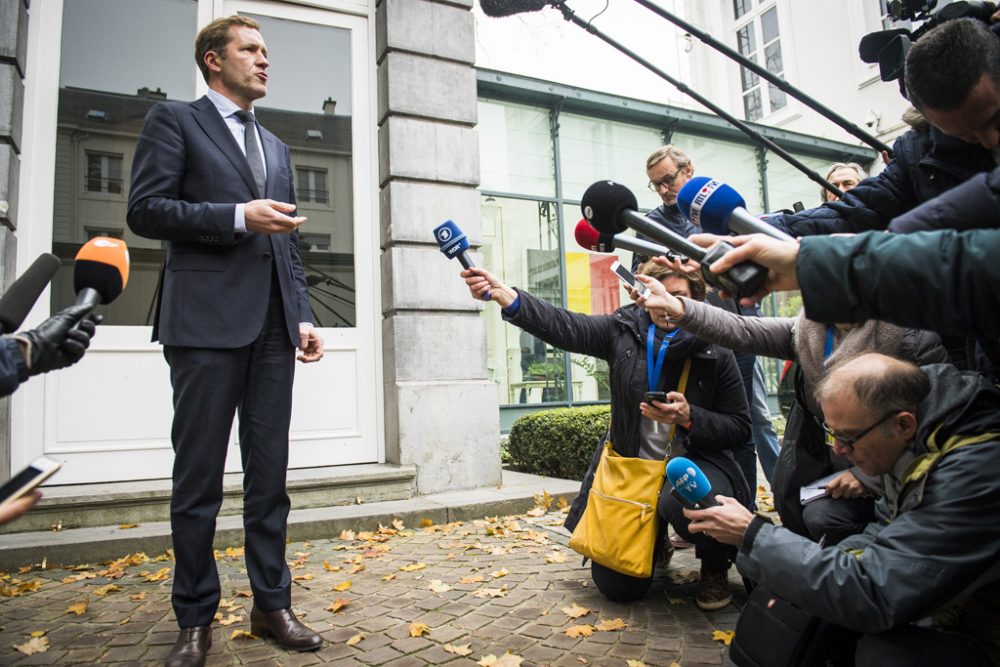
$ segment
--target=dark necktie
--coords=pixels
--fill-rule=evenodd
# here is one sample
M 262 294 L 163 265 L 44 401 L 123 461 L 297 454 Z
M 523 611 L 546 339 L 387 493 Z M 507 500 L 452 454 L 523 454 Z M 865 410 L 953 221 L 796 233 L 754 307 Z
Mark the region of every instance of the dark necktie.
M 234 115 L 244 124 L 244 134 L 246 158 L 258 190 L 258 195 L 264 198 L 266 187 L 266 178 L 263 158 L 255 129 L 256 121 L 254 116 L 251 112 L 244 110 L 237 110 Z

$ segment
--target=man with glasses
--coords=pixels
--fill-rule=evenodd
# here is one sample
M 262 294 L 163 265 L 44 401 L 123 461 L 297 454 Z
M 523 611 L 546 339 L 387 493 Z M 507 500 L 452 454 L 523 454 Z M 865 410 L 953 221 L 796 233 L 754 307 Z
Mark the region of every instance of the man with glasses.
M 662 204 L 647 214 L 648 218 L 667 229 L 684 237 L 697 233 L 700 229 L 687 220 L 677 206 L 677 194 L 694 174 L 692 161 L 685 153 L 675 146 L 669 144 L 659 148 L 648 157 L 646 163 L 646 172 L 648 179 L 648 187 L 660 197 Z M 637 253 L 633 255 L 632 266 L 633 274 L 642 262 L 647 261 L 649 257 Z M 657 242 L 637 232 L 637 238 Z
M 882 475 L 886 493 L 879 503 L 879 520 L 837 545 L 824 548 L 752 514 L 732 499 L 717 495 L 720 506 L 686 513 L 692 520 L 688 529 L 740 547 L 736 563 L 742 575 L 812 614 L 862 633 L 856 657 L 857 665 L 988 665 L 1000 660 L 1000 522 L 996 521 L 1000 502 L 1000 391 L 982 377 L 941 363 L 922 367 L 877 353 L 867 353 L 834 366 L 817 390 L 832 447 L 867 473 Z

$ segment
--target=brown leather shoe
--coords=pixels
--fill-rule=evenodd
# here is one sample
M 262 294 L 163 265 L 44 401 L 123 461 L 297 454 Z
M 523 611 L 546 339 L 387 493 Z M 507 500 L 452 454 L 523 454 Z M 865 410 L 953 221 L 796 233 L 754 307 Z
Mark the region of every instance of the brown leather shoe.
M 212 639 L 210 626 L 198 626 L 181 629 L 175 644 L 165 662 L 165 667 L 203 667 L 206 661 L 207 652 L 211 645 Z
M 259 637 L 273 636 L 283 648 L 298 651 L 311 651 L 319 649 L 323 642 L 321 636 L 299 621 L 290 609 L 283 609 L 270 612 L 264 612 L 254 607 L 251 611 L 250 618 L 252 634 Z

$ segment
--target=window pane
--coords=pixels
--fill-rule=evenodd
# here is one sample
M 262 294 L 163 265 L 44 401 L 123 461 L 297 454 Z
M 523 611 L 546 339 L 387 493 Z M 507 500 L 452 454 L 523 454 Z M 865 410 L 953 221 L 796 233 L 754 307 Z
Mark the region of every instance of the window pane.
M 687 153 L 692 160 L 696 175 L 720 178 L 737 191 L 746 201 L 748 210 L 753 213 L 762 212 L 762 201 L 756 155 L 753 147 L 736 143 L 678 134 L 674 138 L 674 143 Z
M 645 173 L 645 162 L 647 157 L 662 144 L 660 132 L 652 128 L 563 113 L 560 117 L 560 160 L 564 199 L 579 201 L 586 189 L 596 181 L 608 179 L 618 181 L 630 189 L 636 196 L 641 208 L 653 208 L 660 203 L 658 197 L 646 187 L 648 179 Z M 570 214 L 574 225 L 580 217 L 577 209 Z
M 811 208 L 821 203 L 820 186 L 778 156 L 769 153 L 767 160 L 767 182 L 769 203 L 771 210 L 792 209 L 795 202 L 801 202 L 805 208 Z M 796 157 L 808 167 L 823 176 L 831 162 L 796 154 Z
M 743 55 L 751 55 L 756 49 L 753 24 L 751 23 L 737 30 L 737 37 L 738 51 Z
M 481 177 L 481 188 L 486 190 L 554 197 L 555 192 L 554 169 L 554 154 L 550 131 L 549 112 L 544 109 L 502 102 L 480 101 L 478 106 Z
M 779 33 L 777 9 L 776 7 L 768 10 L 761 15 L 761 31 L 763 44 L 767 44 L 779 37 Z
M 194 99 L 196 70 L 191 45 L 197 30 L 197 4 L 192 0 L 75 0 L 64 3 L 58 104 L 52 240 L 53 252 L 65 265 L 52 282 L 51 307 L 54 312 L 74 301 L 72 262 L 80 246 L 95 235 L 123 237 L 129 245 L 131 263 L 128 289 L 113 303 L 102 308 L 106 324 L 147 325 L 163 255 L 161 242 L 137 237 L 125 229 L 127 184 L 123 178 L 130 168 L 136 141 L 148 108 L 158 99 Z M 86 173 L 82 187 L 79 174 Z
M 482 199 L 483 237 L 482 252 L 485 266 L 508 283 L 556 305 L 562 305 L 562 286 L 558 223 L 554 204 L 549 202 L 486 196 Z M 498 383 L 501 404 L 561 402 L 566 400 L 565 353 L 544 344 L 503 321 L 498 308 L 486 308 L 483 315 L 487 321 L 487 364 L 490 379 Z
M 733 0 L 734 18 L 738 19 L 746 13 L 752 7 L 752 0 Z
M 780 46 L 780 41 L 768 45 L 765 49 L 765 65 L 767 70 L 774 74 L 783 74 L 783 65 Z
M 762 117 L 762 111 L 761 94 L 759 89 L 755 89 L 744 96 L 745 119 L 749 121 L 756 121 Z
M 748 69 L 741 66 L 741 79 L 742 87 L 744 92 L 756 86 L 759 82 L 759 75 Z M 756 64 L 756 57 L 754 56 L 749 59 Z
M 775 86 L 771 84 L 768 84 L 769 98 L 770 112 L 774 112 L 783 108 L 787 105 L 787 101 L 786 94 Z

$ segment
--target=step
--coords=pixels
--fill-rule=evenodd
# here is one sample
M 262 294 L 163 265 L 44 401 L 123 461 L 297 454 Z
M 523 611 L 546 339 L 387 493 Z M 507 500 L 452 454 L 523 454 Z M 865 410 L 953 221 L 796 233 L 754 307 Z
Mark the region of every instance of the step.
M 406 499 L 388 499 L 356 504 L 293 509 L 289 515 L 287 536 L 290 541 L 303 541 L 337 536 L 345 529 L 357 531 L 377 529 L 379 525 L 389 526 L 394 519 L 401 519 L 407 528 L 418 528 L 425 519 L 437 524 L 524 513 L 535 506 L 535 496 L 547 491 L 550 496 L 572 502 L 580 489 L 580 482 L 525 474 L 504 470 L 502 485 L 410 497 Z M 117 524 L 127 521 L 135 524 L 131 516 L 121 514 L 113 525 L 9 534 L 0 539 L 0 571 L 14 571 L 29 564 L 70 565 L 107 561 L 141 551 L 152 557 L 167 551 L 171 545 L 169 521 L 142 523 L 137 527 L 123 530 Z M 215 549 L 243 546 L 242 517 L 237 515 L 219 516 L 216 530 Z
M 57 527 L 63 530 L 133 523 L 148 523 L 169 521 L 170 479 L 160 479 L 103 484 L 49 486 L 43 487 L 43 498 L 33 509 L 18 520 L 0 528 L 0 534 L 46 531 Z M 406 499 L 414 495 L 415 466 L 399 466 L 388 464 L 361 464 L 290 470 L 287 474 L 287 487 L 293 508 L 300 509 Z M 240 515 L 242 511 L 242 473 L 231 473 L 224 476 L 224 496 L 220 516 Z

